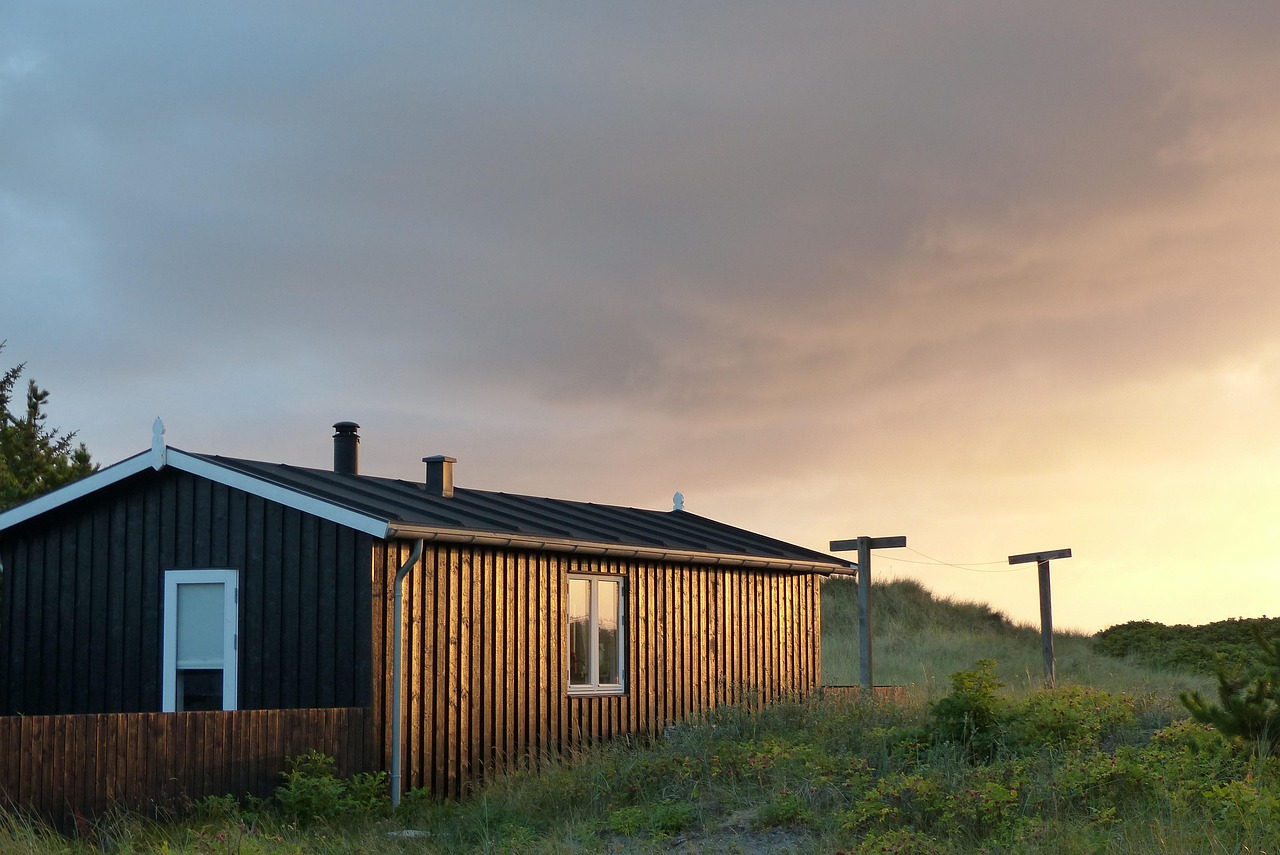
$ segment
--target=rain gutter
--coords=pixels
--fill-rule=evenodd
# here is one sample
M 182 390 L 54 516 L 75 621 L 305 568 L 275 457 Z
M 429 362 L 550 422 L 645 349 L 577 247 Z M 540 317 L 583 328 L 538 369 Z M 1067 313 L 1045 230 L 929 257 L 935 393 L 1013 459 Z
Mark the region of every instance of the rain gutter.
M 830 562 L 776 558 L 653 547 L 593 543 L 565 538 L 551 538 L 526 535 L 493 533 L 389 523 L 386 537 L 455 544 L 520 549 L 542 550 L 617 558 L 703 564 L 798 572 L 820 573 L 843 572 L 848 562 L 833 558 Z

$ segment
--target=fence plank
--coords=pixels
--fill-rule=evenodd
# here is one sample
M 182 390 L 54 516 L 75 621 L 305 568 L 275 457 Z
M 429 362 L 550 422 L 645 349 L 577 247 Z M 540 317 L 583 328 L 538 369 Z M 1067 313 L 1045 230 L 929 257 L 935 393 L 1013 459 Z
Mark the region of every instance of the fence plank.
M 0 717 L 0 806 L 41 816 L 63 830 L 72 828 L 76 814 L 92 819 L 115 805 L 154 816 L 168 810 L 178 810 L 207 795 L 225 794 L 269 796 L 277 785 L 287 757 L 313 747 L 335 757 L 344 775 L 374 770 L 372 717 L 365 708 L 181 713 L 144 713 L 50 716 Z

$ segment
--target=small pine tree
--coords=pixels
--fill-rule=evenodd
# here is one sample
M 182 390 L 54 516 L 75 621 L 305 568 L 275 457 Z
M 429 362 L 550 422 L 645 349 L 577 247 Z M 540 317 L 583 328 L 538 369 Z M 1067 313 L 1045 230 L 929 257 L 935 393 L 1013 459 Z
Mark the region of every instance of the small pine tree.
M 1217 668 L 1219 705 L 1204 699 L 1199 692 L 1182 693 L 1179 698 L 1196 720 L 1211 725 L 1225 735 L 1251 742 L 1255 751 L 1274 753 L 1280 746 L 1280 637 L 1267 639 L 1260 627 L 1254 627 L 1254 639 L 1260 650 L 1257 664 L 1247 669 L 1220 657 Z
M 930 710 L 934 723 L 936 736 L 944 740 L 961 744 L 972 760 L 989 760 L 995 751 L 999 728 L 1005 718 L 1005 710 L 996 692 L 1004 686 L 995 672 L 996 663 L 995 659 L 979 659 L 972 669 L 962 670 L 949 676 L 953 693 L 932 703 Z
M 74 444 L 75 432 L 64 433 L 46 426 L 47 415 L 44 411 L 50 394 L 30 379 L 27 387 L 25 411 L 14 413 L 10 408 L 15 387 L 25 367 L 23 363 L 5 371 L 0 378 L 0 511 L 31 499 L 92 473 L 97 469 L 83 443 Z

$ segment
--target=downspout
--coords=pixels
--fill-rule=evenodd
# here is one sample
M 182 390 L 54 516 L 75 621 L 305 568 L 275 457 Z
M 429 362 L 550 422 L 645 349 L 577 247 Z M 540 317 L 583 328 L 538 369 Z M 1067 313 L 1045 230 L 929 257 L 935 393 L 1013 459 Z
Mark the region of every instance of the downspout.
M 421 557 L 424 546 L 424 541 L 420 539 L 415 542 L 408 560 L 398 569 L 393 588 L 393 661 L 391 757 L 390 788 L 391 805 L 393 809 L 399 806 L 401 794 L 402 688 L 402 644 L 403 582 L 408 573 Z

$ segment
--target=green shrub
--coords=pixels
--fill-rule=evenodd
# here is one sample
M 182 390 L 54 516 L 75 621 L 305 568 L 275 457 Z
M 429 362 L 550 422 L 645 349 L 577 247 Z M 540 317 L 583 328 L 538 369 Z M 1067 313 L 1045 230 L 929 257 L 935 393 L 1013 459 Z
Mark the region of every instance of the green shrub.
M 1259 779 L 1227 781 L 1216 785 L 1204 794 L 1206 808 L 1219 829 L 1245 839 L 1257 839 L 1266 842 L 1273 842 L 1280 827 L 1280 790 L 1273 781 L 1269 784 Z
M 519 822 L 504 822 L 499 825 L 493 837 L 488 842 L 488 849 L 500 855 L 505 855 L 525 852 L 539 843 L 541 839 L 536 831 Z
M 1112 736 L 1135 721 L 1135 706 L 1132 699 L 1085 687 L 1067 686 L 1034 691 L 1012 706 L 1007 715 L 1007 732 L 1013 746 L 1023 750 L 1038 750 L 1046 747 L 1075 750 L 1099 747 L 1104 738 Z
M 977 760 L 988 758 L 995 748 L 1000 726 L 1005 717 L 1004 705 L 995 693 L 1004 685 L 994 673 L 995 660 L 981 659 L 970 669 L 950 674 L 952 693 L 933 703 L 930 708 L 935 738 L 960 744 L 971 758 Z
M 647 828 L 654 836 L 669 836 L 677 833 L 692 825 L 695 819 L 695 813 L 693 807 L 686 802 L 663 801 L 652 807 L 647 822 Z
M 847 811 L 841 813 L 839 817 L 841 827 L 846 831 L 853 832 L 906 828 L 928 831 L 940 822 L 947 810 L 947 789 L 939 775 L 910 772 L 893 774 L 880 779 Z
M 912 829 L 895 829 L 869 834 L 859 843 L 855 851 L 859 855 L 941 855 L 947 850 L 937 841 Z
M 1226 736 L 1243 740 L 1250 744 L 1255 752 L 1273 754 L 1280 748 L 1280 637 L 1269 639 L 1255 626 L 1254 639 L 1258 650 L 1254 664 L 1247 668 L 1232 664 L 1224 658 L 1219 660 L 1217 671 L 1219 704 L 1210 703 L 1198 692 L 1185 692 L 1179 697 L 1195 719 L 1213 726 Z
M 796 794 L 783 790 L 771 801 L 759 807 L 751 823 L 752 828 L 756 830 L 764 830 L 772 828 L 796 826 L 806 826 L 813 818 L 813 813 L 807 808 Z
M 1111 627 L 1095 635 L 1093 645 L 1094 652 L 1113 657 L 1132 657 L 1154 667 L 1185 670 L 1212 675 L 1218 670 L 1218 660 L 1224 656 L 1229 665 L 1243 667 L 1256 661 L 1257 653 L 1253 640 L 1256 631 L 1272 638 L 1280 633 L 1280 618 L 1257 618 L 1253 619 L 1231 619 L 1198 626 L 1179 625 L 1171 626 L 1148 621 L 1134 621 Z
M 1134 749 L 1144 764 L 1148 785 L 1160 788 L 1172 805 L 1178 808 L 1203 805 L 1205 793 L 1220 783 L 1248 778 L 1254 761 L 1241 745 L 1230 742 L 1210 726 L 1187 718 L 1154 732 L 1147 745 Z
M 628 800 L 663 800 L 687 796 L 701 765 L 695 757 L 675 754 L 665 750 L 632 752 L 627 755 L 617 757 L 614 773 L 603 785 Z
M 1026 767 L 1022 761 L 1006 761 L 998 764 L 977 767 L 967 773 L 958 785 L 951 788 L 943 811 L 942 822 L 950 837 L 959 836 L 966 840 L 1011 839 L 1022 818 L 1023 795 L 1031 780 Z
M 349 779 L 336 778 L 336 760 L 322 753 L 312 750 L 288 759 L 283 784 L 275 790 L 275 802 L 286 817 L 297 823 L 332 822 L 347 819 L 366 820 L 386 815 L 391 807 L 386 772 L 359 774 Z
M 693 807 L 689 803 L 667 800 L 645 805 L 634 805 L 622 807 L 611 811 L 604 824 L 605 828 L 613 834 L 630 837 L 643 833 L 649 834 L 655 837 L 668 837 L 685 829 L 693 824 L 696 818 Z
M 641 806 L 633 805 L 620 808 L 611 812 L 606 821 L 606 828 L 615 834 L 626 836 L 634 836 L 640 833 L 645 826 L 645 811 Z

